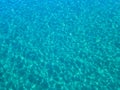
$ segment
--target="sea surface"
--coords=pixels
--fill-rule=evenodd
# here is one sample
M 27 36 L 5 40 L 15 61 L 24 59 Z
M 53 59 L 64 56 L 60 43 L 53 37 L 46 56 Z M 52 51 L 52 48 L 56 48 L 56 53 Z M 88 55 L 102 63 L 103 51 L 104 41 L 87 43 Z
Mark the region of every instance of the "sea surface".
M 120 90 L 120 0 L 0 0 L 0 90 Z

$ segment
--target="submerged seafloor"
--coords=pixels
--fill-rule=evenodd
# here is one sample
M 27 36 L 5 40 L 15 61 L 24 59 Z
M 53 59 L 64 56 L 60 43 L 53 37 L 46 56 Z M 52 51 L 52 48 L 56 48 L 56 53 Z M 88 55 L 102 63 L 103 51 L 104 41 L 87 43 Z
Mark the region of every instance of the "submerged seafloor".
M 120 90 L 120 0 L 0 0 L 0 90 Z

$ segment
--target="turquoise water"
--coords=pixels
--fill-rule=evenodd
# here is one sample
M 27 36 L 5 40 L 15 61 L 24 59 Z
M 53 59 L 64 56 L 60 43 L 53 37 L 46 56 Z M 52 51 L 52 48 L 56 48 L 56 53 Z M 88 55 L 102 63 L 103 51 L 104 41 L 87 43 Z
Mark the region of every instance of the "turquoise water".
M 0 90 L 120 90 L 120 0 L 0 0 Z

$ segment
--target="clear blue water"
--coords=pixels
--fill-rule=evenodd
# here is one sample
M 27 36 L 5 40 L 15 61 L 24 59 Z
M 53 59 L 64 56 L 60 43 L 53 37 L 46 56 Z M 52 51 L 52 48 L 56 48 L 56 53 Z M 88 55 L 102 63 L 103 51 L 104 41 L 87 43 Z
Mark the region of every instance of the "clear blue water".
M 120 90 L 120 0 L 0 0 L 0 90 Z

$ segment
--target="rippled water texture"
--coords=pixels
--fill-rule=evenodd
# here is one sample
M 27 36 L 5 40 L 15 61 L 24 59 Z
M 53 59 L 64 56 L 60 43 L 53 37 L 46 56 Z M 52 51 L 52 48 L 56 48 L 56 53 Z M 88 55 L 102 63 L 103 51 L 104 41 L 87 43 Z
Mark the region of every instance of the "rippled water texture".
M 120 0 L 0 0 L 0 90 L 120 90 Z

